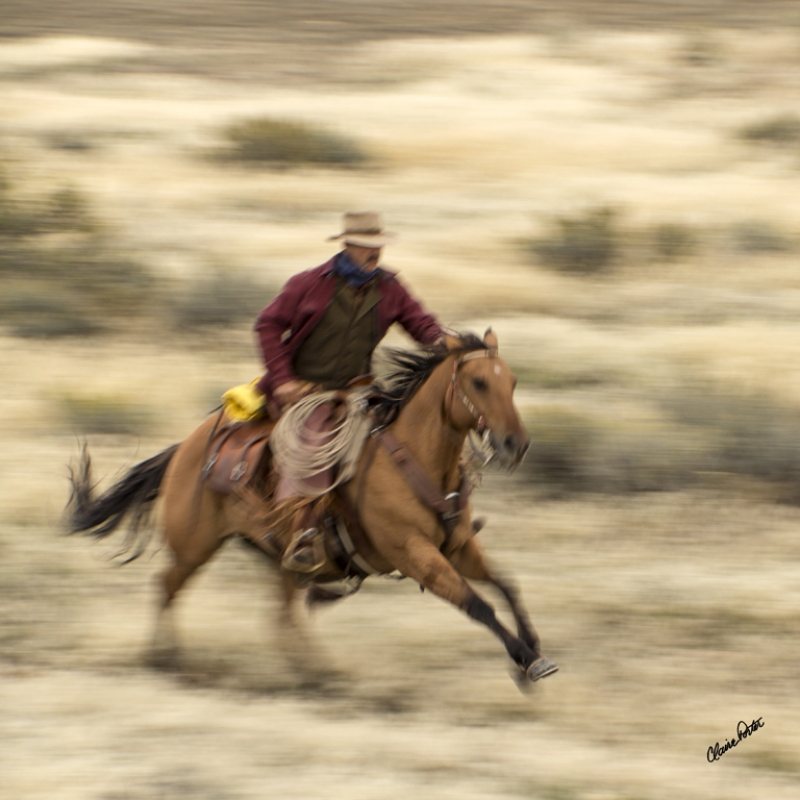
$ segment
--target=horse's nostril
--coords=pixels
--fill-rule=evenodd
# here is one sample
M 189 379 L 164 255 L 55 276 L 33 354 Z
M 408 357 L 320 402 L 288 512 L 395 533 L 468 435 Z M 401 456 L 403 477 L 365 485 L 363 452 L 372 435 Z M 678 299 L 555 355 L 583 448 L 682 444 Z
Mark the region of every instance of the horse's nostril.
M 510 434 L 505 437 L 503 444 L 504 448 L 507 452 L 516 452 L 519 448 L 519 438 L 515 435 Z

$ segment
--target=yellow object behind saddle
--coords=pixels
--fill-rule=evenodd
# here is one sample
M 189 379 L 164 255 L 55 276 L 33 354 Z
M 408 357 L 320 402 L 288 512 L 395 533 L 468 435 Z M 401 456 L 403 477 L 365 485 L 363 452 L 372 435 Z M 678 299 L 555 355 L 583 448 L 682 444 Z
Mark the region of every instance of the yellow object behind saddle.
M 224 411 L 230 419 L 237 421 L 247 421 L 264 416 L 265 408 L 265 396 L 256 389 L 258 378 L 250 383 L 234 387 L 225 392 L 222 396 Z

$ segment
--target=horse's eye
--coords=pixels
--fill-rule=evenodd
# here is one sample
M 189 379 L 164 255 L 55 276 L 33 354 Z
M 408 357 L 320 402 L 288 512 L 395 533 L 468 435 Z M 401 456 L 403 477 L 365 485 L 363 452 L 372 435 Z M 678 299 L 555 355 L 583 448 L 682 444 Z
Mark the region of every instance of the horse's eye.
M 486 390 L 487 386 L 486 382 L 481 378 L 475 378 L 471 381 L 475 389 L 482 392 Z

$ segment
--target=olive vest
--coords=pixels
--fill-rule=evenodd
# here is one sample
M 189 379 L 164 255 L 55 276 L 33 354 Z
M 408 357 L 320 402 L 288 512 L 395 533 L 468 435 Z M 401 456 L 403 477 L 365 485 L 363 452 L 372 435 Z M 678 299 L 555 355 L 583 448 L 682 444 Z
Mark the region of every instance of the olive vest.
M 334 390 L 343 388 L 356 377 L 369 373 L 372 354 L 378 343 L 376 307 L 381 298 L 377 280 L 372 280 L 360 289 L 349 285 L 345 279 L 337 277 L 337 285 L 330 303 L 319 323 L 298 348 L 293 361 L 294 372 L 299 378 L 318 384 L 325 390 Z

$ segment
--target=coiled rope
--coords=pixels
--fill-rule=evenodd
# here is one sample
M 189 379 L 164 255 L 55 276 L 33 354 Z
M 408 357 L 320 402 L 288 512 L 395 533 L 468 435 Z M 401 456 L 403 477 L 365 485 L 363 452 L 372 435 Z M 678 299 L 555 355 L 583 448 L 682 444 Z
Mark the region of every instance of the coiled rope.
M 308 428 L 307 423 L 311 415 L 322 405 L 338 400 L 340 396 L 335 392 L 320 392 L 302 399 L 285 411 L 271 434 L 270 445 L 278 472 L 293 483 L 301 494 L 308 497 L 319 497 L 331 488 L 345 482 L 354 476 L 362 449 L 370 428 L 370 420 L 366 413 L 366 401 L 361 393 L 353 392 L 347 395 L 344 400 L 346 407 L 341 419 L 331 430 L 315 431 Z M 338 471 L 332 486 L 320 489 L 308 485 L 306 480 L 334 466 L 338 466 Z

